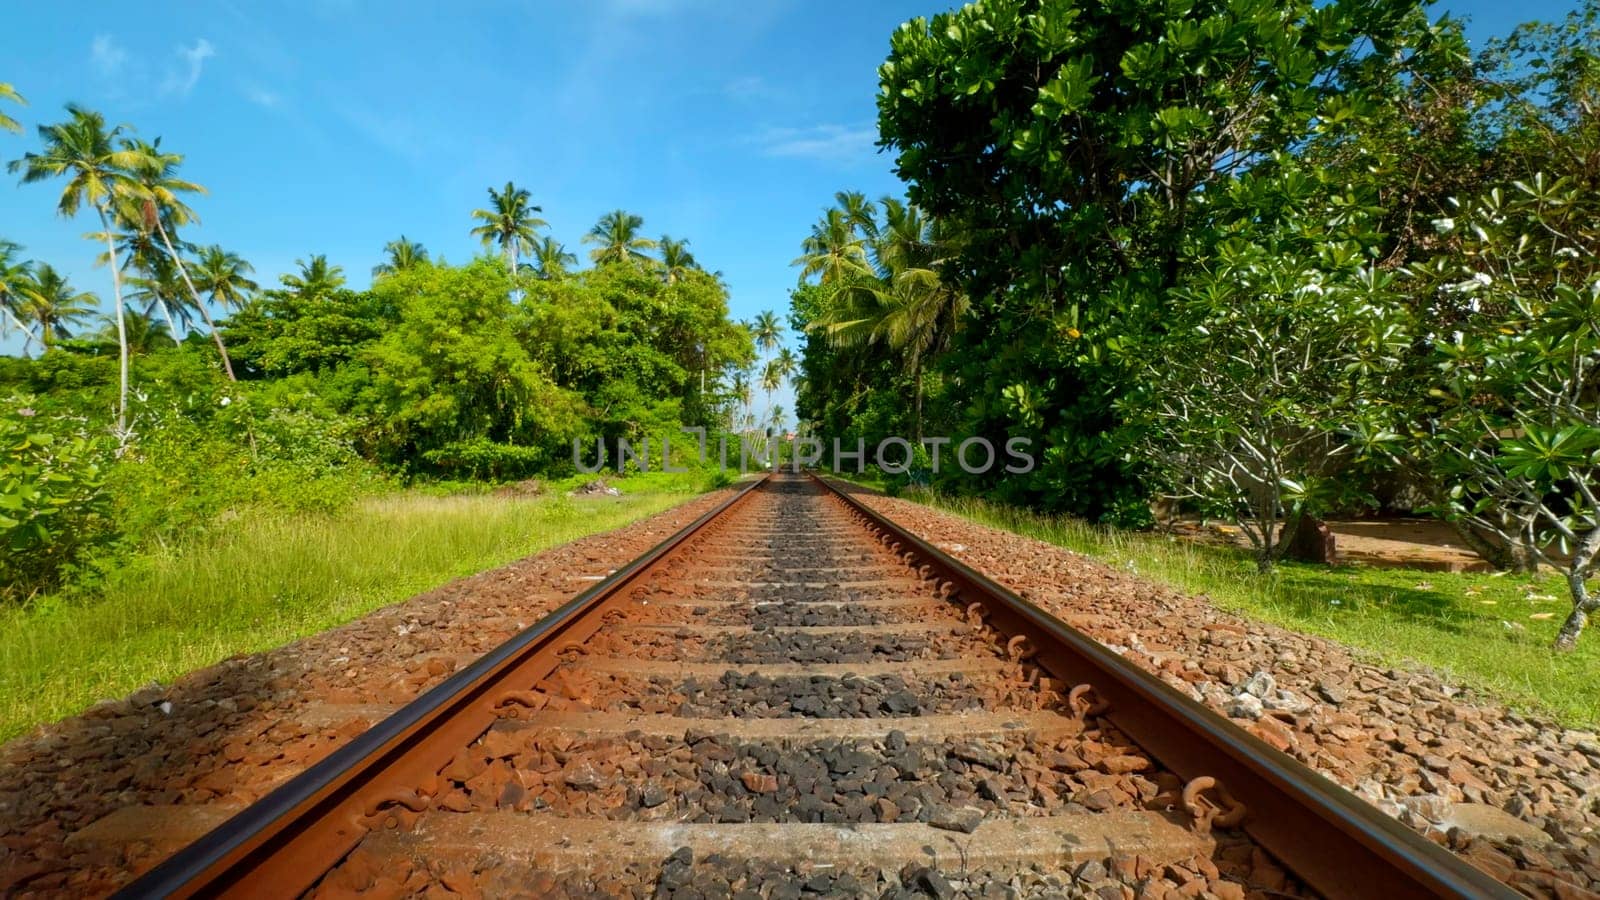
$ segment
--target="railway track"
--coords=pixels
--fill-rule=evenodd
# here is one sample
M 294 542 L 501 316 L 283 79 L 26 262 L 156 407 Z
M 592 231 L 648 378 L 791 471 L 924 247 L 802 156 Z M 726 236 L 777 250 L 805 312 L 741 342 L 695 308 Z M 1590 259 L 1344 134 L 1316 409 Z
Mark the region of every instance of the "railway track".
M 555 896 L 1152 896 L 1513 896 L 1508 889 L 1059 622 L 813 477 L 773 475 L 751 484 L 695 523 L 387 719 L 130 885 L 124 896 L 343 896 L 354 893 Z

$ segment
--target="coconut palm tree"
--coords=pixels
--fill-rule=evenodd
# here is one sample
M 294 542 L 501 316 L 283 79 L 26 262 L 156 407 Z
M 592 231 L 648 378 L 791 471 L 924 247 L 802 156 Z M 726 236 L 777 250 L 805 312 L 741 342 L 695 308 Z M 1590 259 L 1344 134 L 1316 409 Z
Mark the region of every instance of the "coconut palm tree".
M 639 236 L 643 223 L 643 218 L 619 209 L 604 215 L 583 239 L 583 242 L 597 245 L 589 254 L 595 265 L 622 262 L 638 265 L 651 259 L 645 252 L 656 247 L 656 242 Z
M 675 283 L 693 270 L 698 270 L 699 266 L 693 255 L 688 249 L 688 241 L 674 239 L 664 234 L 658 242 L 661 257 L 660 264 L 664 280 L 669 284 Z
M 225 310 L 238 308 L 244 304 L 248 294 L 258 289 L 258 284 L 247 276 L 254 271 L 252 266 L 235 253 L 226 251 L 216 244 L 201 249 L 195 261 L 194 278 L 197 288 L 207 293 L 210 301 Z
M 185 290 L 174 266 L 164 257 L 159 257 L 143 273 L 127 277 L 126 282 L 129 289 L 126 298 L 128 306 L 152 317 L 159 312 L 170 333 L 177 339 L 192 327 L 195 312 L 188 303 L 180 300 Z
M 0 83 L 0 100 L 7 100 L 22 105 L 26 105 L 26 101 L 10 83 Z M 6 114 L 0 113 L 0 130 L 10 131 L 14 133 L 21 133 L 23 129 L 20 123 Z
M 72 337 L 66 326 L 79 324 L 90 319 L 98 307 L 100 299 L 90 292 L 81 292 L 72 287 L 67 278 L 48 264 L 40 263 L 34 269 L 31 277 L 19 286 L 24 316 L 38 327 L 41 342 L 47 351 L 58 339 Z
M 486 247 L 498 244 L 505 256 L 509 275 L 516 276 L 518 256 L 534 247 L 536 229 L 547 227 L 548 223 L 533 214 L 542 212 L 542 207 L 531 204 L 531 194 L 508 181 L 502 190 L 488 189 L 491 201 L 490 208 L 474 210 L 471 217 L 483 223 L 471 230 L 471 234 L 480 238 Z
M 128 344 L 130 355 L 146 355 L 154 350 L 174 346 L 176 341 L 161 321 L 135 310 L 129 310 L 125 316 L 124 330 Z
M 803 267 L 799 279 L 802 283 L 815 275 L 823 285 L 844 283 L 857 278 L 874 274 L 868 261 L 866 245 L 857 231 L 850 214 L 838 208 L 830 208 L 813 228 L 811 233 L 802 242 L 803 254 L 790 264 Z
M 783 332 L 784 327 L 775 312 L 769 310 L 761 312 L 751 326 L 752 335 L 758 348 L 766 352 L 776 347 Z
M 798 360 L 792 350 L 786 347 L 780 350 L 774 361 L 781 378 L 787 379 L 798 370 Z
M 372 274 L 375 279 L 401 272 L 429 262 L 429 252 L 419 243 L 412 241 L 402 235 L 398 239 L 388 242 L 384 248 L 388 260 L 372 268 Z
M 152 143 L 126 138 L 122 147 L 139 155 L 132 173 L 142 190 L 134 203 L 119 204 L 119 217 L 138 231 L 158 237 L 167 257 L 188 297 L 188 301 L 178 300 L 178 291 L 169 291 L 164 295 L 173 299 L 187 328 L 191 312 L 199 313 L 216 343 L 225 372 L 230 381 L 236 380 L 226 348 L 195 286 L 182 256 L 175 245 L 175 234 L 179 228 L 198 221 L 196 214 L 181 198 L 180 194 L 205 193 L 204 186 L 178 178 L 177 170 L 185 158 L 180 154 L 162 151 L 159 137 Z M 176 336 L 176 327 L 166 301 L 158 296 L 158 304 Z
M 342 267 L 329 264 L 326 255 L 318 254 L 310 257 L 309 261 L 297 259 L 296 264 L 300 269 L 300 273 L 283 275 L 279 278 L 285 286 L 307 298 L 323 296 L 341 288 L 345 283 Z
M 565 245 L 546 235 L 532 249 L 533 269 L 540 278 L 546 280 L 556 280 L 567 274 L 570 267 L 577 265 L 577 257 L 566 250 Z
M 870 240 L 876 236 L 878 229 L 874 204 L 866 198 L 864 193 L 856 191 L 840 191 L 835 194 L 836 206 L 851 228 L 858 230 Z
M 21 291 L 31 278 L 33 263 L 18 257 L 21 247 L 13 242 L 0 239 L 0 334 L 9 333 L 13 328 L 24 334 L 23 355 L 27 355 L 32 342 L 37 337 L 23 319 L 24 300 Z
M 871 238 L 864 246 L 873 266 L 864 277 L 831 280 L 824 273 L 821 283 L 834 286 L 824 311 L 811 326 L 828 337 L 833 345 L 848 348 L 880 343 L 898 354 L 914 380 L 914 437 L 920 441 L 922 435 L 923 377 L 928 357 L 947 349 L 954 334 L 961 328 L 970 309 L 969 297 L 941 280 L 939 270 L 955 249 L 955 240 L 946 227 L 914 205 L 887 196 L 880 201 L 884 220 L 867 231 Z
M 140 163 L 137 153 L 115 146 L 124 126 L 108 128 L 102 115 L 69 103 L 67 121 L 38 127 L 43 146 L 41 152 L 30 152 L 7 166 L 11 172 L 21 171 L 23 184 L 64 177 L 67 181 L 56 205 L 60 214 L 72 218 L 86 202 L 96 211 L 110 256 L 115 319 L 118 324 L 120 377 L 117 428 L 119 441 L 127 442 L 127 405 L 129 381 L 129 357 L 125 332 L 121 280 L 111 222 L 113 206 L 142 191 L 129 171 Z

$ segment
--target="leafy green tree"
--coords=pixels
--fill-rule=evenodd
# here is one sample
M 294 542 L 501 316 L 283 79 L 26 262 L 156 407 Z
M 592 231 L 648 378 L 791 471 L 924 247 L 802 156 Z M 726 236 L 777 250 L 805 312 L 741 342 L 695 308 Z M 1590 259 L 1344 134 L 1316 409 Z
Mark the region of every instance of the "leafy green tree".
M 1269 571 L 1287 549 L 1302 515 L 1320 513 L 1342 496 L 1343 466 L 1370 453 L 1384 423 L 1372 413 L 1383 406 L 1389 374 L 1410 346 L 1409 319 L 1393 285 L 1395 276 L 1370 265 L 1373 235 L 1361 218 L 1345 218 L 1341 207 L 1321 205 L 1313 196 L 1275 216 L 1255 219 L 1215 249 L 1214 260 L 1186 275 L 1167 307 L 1165 329 L 1117 346 L 1136 368 L 1138 388 L 1120 401 L 1137 436 L 1131 448 L 1152 465 L 1168 496 L 1198 504 L 1205 513 L 1233 518 L 1250 542 L 1260 571 Z M 1296 179 L 1301 188 L 1315 192 L 1315 185 Z
M 17 290 L 22 302 L 22 313 L 26 320 L 37 326 L 42 345 L 48 350 L 61 338 L 72 337 L 67 326 L 75 326 L 90 319 L 99 306 L 99 299 L 92 293 L 79 291 L 72 287 L 67 278 L 48 264 L 41 263 L 34 267 L 30 277 L 19 284 Z
M 565 246 L 550 236 L 546 236 L 535 245 L 532 252 L 534 272 L 543 280 L 555 280 L 566 276 L 577 263 L 577 257 L 566 250 Z
M 398 273 L 429 262 L 429 252 L 419 243 L 412 241 L 403 235 L 385 245 L 386 261 L 372 268 L 372 274 L 375 279 L 381 277 Z
M 650 258 L 645 251 L 656 248 L 657 243 L 639 235 L 643 225 L 643 218 L 619 209 L 604 215 L 583 239 L 584 243 L 596 244 L 596 248 L 590 251 L 591 260 L 597 265 L 612 263 L 625 263 L 636 266 L 649 262 Z
M 21 105 L 26 105 L 26 101 L 10 83 L 0 83 L 0 100 L 5 100 L 17 103 Z M 7 115 L 0 113 L 0 130 L 10 131 L 16 133 L 21 133 L 23 129 L 19 122 Z
M 67 567 L 80 561 L 88 550 L 105 540 L 110 531 L 111 498 L 105 488 L 106 473 L 112 462 L 110 448 L 82 421 L 63 416 L 39 416 L 30 397 L 19 397 L 5 404 L 0 416 L 0 547 L 0 598 L 17 601 L 58 586 Z
M 1554 643 L 1558 650 L 1572 649 L 1600 601 L 1586 586 L 1600 567 L 1600 401 L 1594 392 L 1600 343 L 1600 199 L 1572 180 L 1537 177 L 1462 204 L 1458 215 L 1438 222 L 1440 230 L 1455 240 L 1454 250 L 1412 270 L 1413 289 L 1432 299 L 1440 320 L 1455 324 L 1454 332 L 1430 335 L 1437 357 L 1420 390 L 1408 384 L 1410 402 L 1397 406 L 1396 443 L 1414 466 L 1432 472 L 1444 489 L 1439 512 L 1496 546 L 1563 571 L 1573 606 Z
M 484 260 L 463 268 L 419 267 L 376 282 L 371 292 L 380 305 L 399 310 L 399 319 L 359 355 L 372 374 L 367 415 L 374 432 L 372 439 L 391 459 L 417 461 L 429 452 L 480 439 L 503 446 L 533 447 L 544 453 L 546 461 L 575 435 L 581 418 L 582 402 L 552 381 L 548 368 L 530 356 L 517 337 L 508 275 Z
M 490 208 L 473 210 L 472 217 L 482 223 L 471 230 L 471 234 L 481 239 L 485 247 L 498 245 L 505 258 L 508 273 L 516 275 L 518 255 L 530 252 L 536 241 L 536 230 L 548 226 L 547 222 L 533 214 L 542 212 L 542 207 L 531 204 L 531 193 L 509 181 L 499 192 L 489 187 Z
M 879 130 L 915 205 L 962 236 L 960 252 L 948 266 L 950 276 L 975 305 L 945 374 L 962 385 L 963 431 L 995 437 L 1011 434 L 1036 438 L 1046 449 L 1040 469 L 1015 483 L 1020 499 L 1098 517 L 1143 507 L 1139 466 L 1119 448 L 1115 399 L 1128 392 L 1130 375 L 1107 346 L 1134 323 L 1154 322 L 1188 266 L 1208 260 L 1207 246 L 1225 238 L 1207 198 L 1245 171 L 1266 173 L 1320 130 L 1356 129 L 1372 99 L 1364 69 L 1378 62 L 1420 60 L 1444 46 L 1415 0 L 1355 0 L 1345 3 L 1204 0 L 1182 6 L 1123 7 L 1073 0 L 980 0 L 955 12 L 910 21 L 893 34 L 890 56 L 880 69 Z
M 10 172 L 22 171 L 22 183 L 33 183 L 62 177 L 68 181 L 58 200 L 58 213 L 72 218 L 85 203 L 96 210 L 109 254 L 119 346 L 120 384 L 116 426 L 119 435 L 126 441 L 129 373 L 129 356 L 125 329 L 121 279 L 110 220 L 117 205 L 142 193 L 138 183 L 128 172 L 140 163 L 138 154 L 114 144 L 124 127 L 107 128 L 102 115 L 75 105 L 68 105 L 68 121 L 38 127 L 43 150 L 29 153 L 7 165 Z

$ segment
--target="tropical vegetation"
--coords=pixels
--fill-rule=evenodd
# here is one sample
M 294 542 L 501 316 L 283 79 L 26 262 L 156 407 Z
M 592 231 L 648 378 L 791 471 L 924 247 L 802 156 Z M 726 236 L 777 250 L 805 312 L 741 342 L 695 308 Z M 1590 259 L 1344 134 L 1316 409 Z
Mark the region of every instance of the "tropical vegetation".
M 891 434 L 941 440 L 1026 438 L 1038 461 L 1030 471 L 968 472 L 922 460 L 903 480 L 931 482 L 937 489 L 1137 528 L 1153 524 L 1152 501 L 1238 522 L 1262 571 L 1280 562 L 1307 518 L 1380 508 L 1440 515 L 1484 558 L 1505 569 L 1556 566 L 1568 586 L 1572 608 L 1553 641 L 1568 650 L 1600 603 L 1588 585 L 1600 566 L 1600 401 L 1594 383 L 1600 333 L 1600 2 L 1586 0 L 1561 22 L 1525 24 L 1473 53 L 1457 20 L 1434 16 L 1417 0 L 1204 2 L 1135 8 L 1066 0 L 980 0 L 957 11 L 909 21 L 894 32 L 878 98 L 880 146 L 892 154 L 908 196 L 874 201 L 844 190 L 802 240 L 790 320 L 804 337 L 797 394 L 802 427 L 870 445 Z

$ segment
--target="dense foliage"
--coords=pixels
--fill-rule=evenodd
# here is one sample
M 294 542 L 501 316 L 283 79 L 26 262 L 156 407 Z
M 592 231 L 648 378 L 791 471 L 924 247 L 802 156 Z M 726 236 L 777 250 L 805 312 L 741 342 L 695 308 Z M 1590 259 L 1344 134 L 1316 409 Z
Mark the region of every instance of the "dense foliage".
M 1028 436 L 1041 461 L 1032 473 L 947 474 L 945 487 L 1131 525 L 1150 521 L 1150 501 L 1161 495 L 1240 521 L 1265 569 L 1281 555 L 1300 517 L 1377 502 L 1440 513 L 1486 558 L 1512 569 L 1548 561 L 1566 567 L 1575 609 L 1559 642 L 1568 647 L 1597 603 L 1585 588 L 1599 541 L 1591 477 L 1600 458 L 1593 325 L 1600 313 L 1594 230 L 1600 193 L 1600 3 L 1588 0 L 1562 23 L 1529 23 L 1473 55 L 1454 20 L 1432 18 L 1417 0 L 1188 2 L 1155 6 L 1070 0 L 980 0 L 957 11 L 903 24 L 880 71 L 879 128 L 916 209 L 939 227 L 920 286 L 937 287 L 955 315 L 922 317 L 924 341 L 895 342 L 870 321 L 901 283 L 878 251 L 873 222 L 846 193 L 805 240 L 793 318 L 807 332 L 800 416 L 830 433 Z M 884 404 L 912 383 L 928 404 Z
M 314 254 L 264 291 L 246 260 L 217 246 L 198 247 L 175 236 L 194 216 L 178 195 L 202 190 L 175 175 L 183 157 L 108 129 L 99 114 L 72 106 L 65 122 L 40 127 L 41 147 L 13 164 L 25 182 L 65 181 L 58 207 L 67 216 L 87 206 L 107 228 L 95 234 L 112 275 L 112 312 L 92 331 L 99 299 L 72 286 L 47 263 L 25 260 L 17 243 L 0 241 L 0 303 L 5 330 L 21 334 L 24 356 L 0 360 L 0 533 L 5 596 L 23 599 L 65 584 L 91 587 L 100 571 L 138 549 L 226 525 L 229 511 L 248 506 L 327 511 L 388 480 L 560 477 L 573 471 L 573 441 L 655 438 L 651 461 L 660 465 L 660 439 L 686 426 L 716 431 L 737 424 L 755 354 L 756 329 L 730 320 L 725 283 L 698 265 L 683 240 L 641 238 L 641 218 L 621 211 L 607 214 L 586 239 L 600 245 L 588 270 L 547 235 L 527 192 L 509 183 L 471 216 L 490 255 L 456 267 L 432 260 L 425 248 L 403 237 L 390 242 L 367 290 L 350 289 L 341 268 Z

